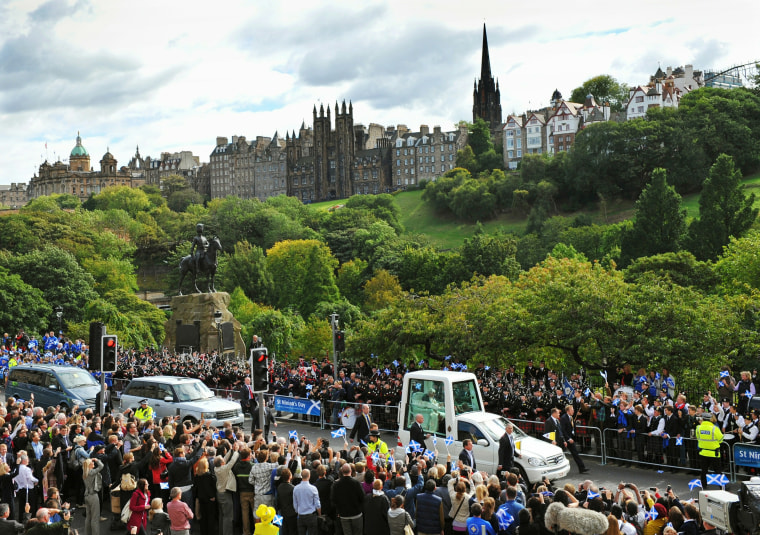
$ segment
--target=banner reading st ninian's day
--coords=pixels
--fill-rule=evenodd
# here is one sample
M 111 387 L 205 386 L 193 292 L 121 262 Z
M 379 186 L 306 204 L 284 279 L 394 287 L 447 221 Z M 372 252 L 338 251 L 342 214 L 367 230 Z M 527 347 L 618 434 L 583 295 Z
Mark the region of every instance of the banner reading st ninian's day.
M 321 405 L 319 401 L 303 398 L 297 398 L 282 396 L 274 396 L 274 410 L 278 411 L 309 415 L 314 416 L 320 416 L 321 412 Z

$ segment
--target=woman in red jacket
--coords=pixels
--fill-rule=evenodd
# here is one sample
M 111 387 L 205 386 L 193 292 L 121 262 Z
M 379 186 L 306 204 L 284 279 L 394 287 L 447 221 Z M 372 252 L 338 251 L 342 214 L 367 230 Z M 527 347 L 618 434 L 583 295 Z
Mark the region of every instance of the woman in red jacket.
M 132 535 L 136 534 L 143 535 L 147 535 L 147 519 L 150 508 L 150 493 L 148 490 L 148 481 L 145 479 L 140 479 L 137 483 L 137 487 L 133 493 L 129 503 L 131 512 L 131 516 L 127 525 L 127 533 Z
M 168 482 L 167 466 L 173 461 L 173 458 L 165 448 L 160 446 L 151 451 L 151 458 L 148 465 L 150 469 L 149 482 L 149 489 L 151 496 L 155 498 L 160 497 L 166 504 L 168 501 L 169 491 L 160 489 L 161 482 Z M 163 478 L 161 474 L 165 474 Z

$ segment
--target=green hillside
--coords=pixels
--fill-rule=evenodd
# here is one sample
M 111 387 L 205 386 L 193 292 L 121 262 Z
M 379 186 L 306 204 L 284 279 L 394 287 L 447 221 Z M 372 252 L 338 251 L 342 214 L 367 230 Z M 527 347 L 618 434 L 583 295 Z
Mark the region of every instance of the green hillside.
M 401 210 L 401 220 L 407 233 L 426 235 L 434 245 L 442 249 L 458 248 L 465 238 L 472 236 L 476 228 L 475 224 L 458 221 L 450 214 L 436 212 L 422 200 L 422 190 L 396 192 L 394 196 Z M 603 209 L 598 205 L 583 211 L 563 213 L 561 215 L 571 218 L 581 214 L 588 214 L 596 224 L 615 223 L 629 218 L 633 216 L 634 201 L 613 200 Z M 523 235 L 527 223 L 525 217 L 509 214 L 502 214 L 496 218 L 482 223 L 487 232 L 494 232 L 501 230 Z M 699 194 L 692 194 L 683 197 L 683 205 L 690 219 L 699 215 Z M 745 180 L 745 188 L 757 196 L 755 206 L 760 207 L 760 172 Z M 317 209 L 324 210 L 341 205 L 342 201 L 329 201 L 309 205 Z

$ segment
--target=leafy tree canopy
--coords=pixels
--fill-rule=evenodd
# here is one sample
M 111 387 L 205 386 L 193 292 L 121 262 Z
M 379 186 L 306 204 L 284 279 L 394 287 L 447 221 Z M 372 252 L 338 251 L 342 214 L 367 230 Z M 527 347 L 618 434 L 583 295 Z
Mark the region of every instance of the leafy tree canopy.
M 627 84 L 618 82 L 615 78 L 609 75 L 599 75 L 585 81 L 582 85 L 572 90 L 570 101 L 583 104 L 589 94 L 593 96 L 597 104 L 601 105 L 608 102 L 612 111 L 622 111 L 626 106 L 629 96 Z

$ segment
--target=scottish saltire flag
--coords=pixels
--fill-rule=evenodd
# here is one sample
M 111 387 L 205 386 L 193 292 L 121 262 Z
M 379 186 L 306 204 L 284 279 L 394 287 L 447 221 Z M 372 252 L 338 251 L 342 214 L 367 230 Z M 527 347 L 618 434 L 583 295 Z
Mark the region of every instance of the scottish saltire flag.
M 676 440 L 676 445 L 681 446 L 679 445 L 683 445 L 683 438 L 681 437 L 677 437 Z
M 650 510 L 645 513 L 645 516 L 650 520 L 656 520 L 659 514 L 653 506 Z
M 451 355 L 449 355 L 445 357 L 445 361 L 446 359 L 447 361 L 451 359 Z
M 378 452 L 375 452 L 371 457 L 373 461 L 374 464 L 378 464 L 379 460 L 380 460 L 380 456 Z
M 397 360 L 395 360 L 391 363 L 396 367 L 400 366 L 399 365 L 399 361 Z
M 726 378 L 730 376 L 730 375 L 729 371 L 721 371 L 720 374 L 720 378 Z
M 452 445 L 454 441 L 454 440 L 453 436 L 447 436 L 445 440 L 445 444 L 447 447 Z
M 688 482 L 689 490 L 692 491 L 697 487 L 702 488 L 701 480 L 699 479 L 695 479 Z
M 313 389 L 313 385 L 309 384 L 307 385 L 306 386 L 306 390 L 309 391 Z
M 420 360 L 418 364 L 419 366 L 423 366 L 425 362 L 423 358 L 422 360 Z
M 283 518 L 281 515 L 275 515 L 272 521 L 272 525 L 273 524 L 280 527 L 282 526 Z
M 386 368 L 385 369 L 384 371 L 386 375 L 390 375 L 391 373 L 390 369 Z
M 432 442 L 434 446 L 437 445 L 437 440 L 436 436 L 433 436 L 432 438 Z
M 589 396 L 591 394 L 591 390 L 587 387 L 584 392 L 584 394 L 585 396 Z
M 491 370 L 490 369 L 490 366 L 486 366 L 483 368 L 487 371 Z
M 293 430 L 289 431 L 289 438 L 298 439 L 298 434 L 297 430 Z
M 708 485 L 724 486 L 729 483 L 728 478 L 723 474 L 707 474 L 706 481 Z
M 416 451 L 420 449 L 420 444 L 417 442 L 413 440 L 411 440 L 408 445 L 409 447 L 412 451 Z
M 669 376 L 670 377 L 666 378 L 665 383 L 666 384 L 671 388 L 675 388 L 675 383 L 673 378 Z
M 495 513 L 498 521 L 499 527 L 499 531 L 506 531 L 514 521 L 514 519 L 505 508 L 503 504 Z
M 345 437 L 346 435 L 346 429 L 342 427 L 338 429 L 331 432 L 331 436 L 334 438 Z
M 600 496 L 600 494 L 593 491 L 589 489 L 587 495 L 587 500 L 590 500 Z

